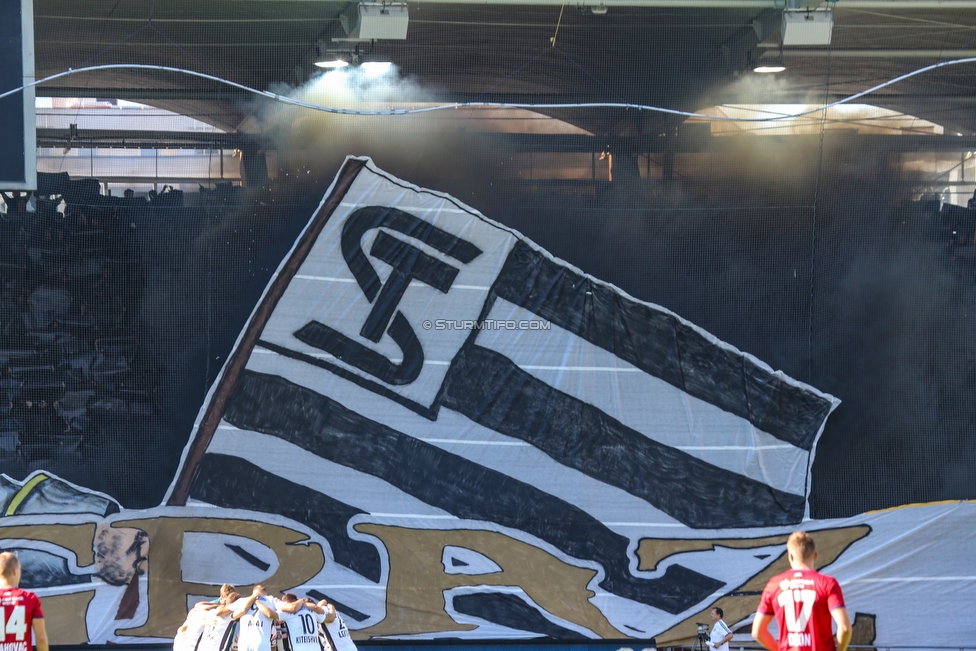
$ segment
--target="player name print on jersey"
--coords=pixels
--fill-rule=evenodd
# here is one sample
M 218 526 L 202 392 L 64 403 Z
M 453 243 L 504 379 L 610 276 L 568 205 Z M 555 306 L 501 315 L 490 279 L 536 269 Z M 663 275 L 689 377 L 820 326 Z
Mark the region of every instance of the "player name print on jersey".
M 27 642 L 25 641 L 16 641 L 14 642 L 6 642 L 0 643 L 0 651 L 28 651 Z

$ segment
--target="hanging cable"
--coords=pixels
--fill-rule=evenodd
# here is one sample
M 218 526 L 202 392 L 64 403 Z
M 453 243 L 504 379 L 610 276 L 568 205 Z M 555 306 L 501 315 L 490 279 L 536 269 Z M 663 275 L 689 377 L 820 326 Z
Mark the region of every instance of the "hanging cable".
M 809 115 L 854 101 L 911 77 L 951 65 L 976 63 L 976 56 L 936 63 L 907 73 L 840 100 L 796 113 L 762 117 L 745 117 L 715 116 L 655 106 L 622 102 L 539 103 L 485 102 L 478 101 L 449 103 L 417 108 L 360 109 L 347 109 L 310 103 L 276 93 L 256 89 L 216 76 L 196 71 L 173 67 L 149 64 L 107 64 L 67 70 L 0 93 L 0 100 L 28 88 L 78 73 L 117 69 L 139 69 L 163 71 L 194 76 L 229 85 L 249 93 L 279 102 L 312 110 L 336 114 L 363 116 L 405 115 L 472 107 L 535 109 L 606 108 L 648 111 L 695 118 L 707 121 L 746 122 L 760 123 L 792 119 Z
M 823 163 L 824 143 L 827 119 L 827 110 L 824 110 L 821 116 L 818 150 L 818 156 L 813 197 L 811 235 L 810 270 L 810 291 L 808 303 L 808 381 L 813 384 L 813 353 L 814 319 L 815 286 L 816 276 L 816 255 L 819 197 Z M 829 96 L 831 55 L 832 49 L 828 47 L 824 84 L 824 103 Z
M 553 35 L 550 40 L 551 47 L 555 47 L 557 37 L 563 14 L 565 3 L 561 7 L 555 30 Z

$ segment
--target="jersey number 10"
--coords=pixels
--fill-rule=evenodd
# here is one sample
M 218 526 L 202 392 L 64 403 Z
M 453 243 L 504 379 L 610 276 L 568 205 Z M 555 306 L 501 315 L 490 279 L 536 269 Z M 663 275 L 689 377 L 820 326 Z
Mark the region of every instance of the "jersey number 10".
M 311 635 L 315 633 L 316 629 L 314 620 L 312 615 L 308 614 L 302 614 L 300 618 L 304 635 Z

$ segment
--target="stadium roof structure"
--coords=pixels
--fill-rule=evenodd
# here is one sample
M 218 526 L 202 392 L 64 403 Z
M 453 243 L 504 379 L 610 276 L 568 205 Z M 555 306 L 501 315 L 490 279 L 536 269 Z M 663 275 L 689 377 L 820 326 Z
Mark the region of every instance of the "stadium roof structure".
M 313 64 L 324 56 L 355 55 L 359 60 L 391 61 L 436 103 L 491 102 L 538 105 L 602 103 L 607 102 L 692 111 L 723 104 L 824 104 L 882 86 L 858 101 L 913 115 L 944 126 L 946 136 L 976 134 L 976 63 L 946 63 L 976 56 L 976 1 L 970 0 L 673 0 L 578 0 L 574 2 L 486 0 L 408 2 L 409 25 L 405 39 L 351 40 L 347 17 L 358 3 L 311 0 L 34 0 L 37 80 L 92 66 L 131 65 L 160 66 L 194 71 L 207 76 L 193 76 L 149 68 L 110 68 L 64 75 L 37 85 L 38 97 L 108 97 L 128 99 L 191 115 L 231 133 L 245 128 L 256 103 L 240 101 L 250 93 L 210 78 L 224 79 L 249 88 L 274 92 L 299 86 L 318 70 Z M 600 136 L 657 136 L 676 123 L 667 113 L 623 108 L 600 112 L 574 107 L 538 109 Z M 784 7 L 832 12 L 833 27 L 830 45 L 782 45 L 781 26 Z M 781 58 L 787 69 L 759 91 L 745 82 L 754 63 Z M 899 77 L 936 64 L 945 64 L 893 83 Z

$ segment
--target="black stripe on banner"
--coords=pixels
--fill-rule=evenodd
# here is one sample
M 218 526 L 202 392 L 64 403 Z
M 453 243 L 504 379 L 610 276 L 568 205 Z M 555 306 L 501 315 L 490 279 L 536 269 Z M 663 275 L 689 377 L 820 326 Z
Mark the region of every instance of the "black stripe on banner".
M 357 622 L 361 622 L 368 619 L 368 615 L 350 607 L 350 606 L 334 599 L 317 590 L 312 589 L 305 594 L 319 602 L 324 599 L 349 618 Z
M 505 593 L 472 593 L 452 597 L 455 612 L 468 615 L 509 628 L 521 631 L 534 633 L 556 640 L 585 640 L 590 639 L 576 631 L 558 625 L 545 618 L 540 611 L 530 605 L 517 595 Z
M 228 548 L 251 565 L 263 571 L 267 571 L 270 567 L 269 563 L 263 561 L 238 545 L 233 545 L 226 542 L 224 546 Z
M 378 552 L 372 544 L 350 538 L 346 530 L 346 524 L 351 517 L 365 513 L 339 501 L 264 470 L 246 460 L 237 457 L 208 452 L 203 458 L 191 484 L 191 495 L 196 499 L 225 508 L 237 508 L 267 513 L 278 514 L 305 525 L 327 538 L 333 553 L 335 562 L 351 569 L 367 579 L 377 582 L 381 580 L 381 564 Z M 296 474 L 302 470 L 296 467 Z
M 436 410 L 427 408 L 391 390 L 385 385 L 367 379 L 340 366 L 298 351 L 293 350 L 265 340 L 258 340 L 257 345 L 289 358 L 304 362 L 331 372 L 347 380 L 397 403 L 432 421 L 436 419 Z M 313 321 L 312 332 L 328 327 Z
M 512 250 L 493 288 L 498 297 L 525 308 L 654 376 L 659 378 L 692 395 L 748 420 L 759 429 L 805 450 L 811 450 L 817 434 L 831 407 L 830 401 L 785 381 L 742 356 L 708 341 L 700 332 L 666 312 L 628 298 L 608 286 L 591 280 L 549 258 L 519 240 Z
M 502 354 L 470 344 L 455 357 L 443 385 L 440 402 L 442 406 L 459 412 L 486 427 L 531 444 L 562 464 L 638 497 L 690 527 L 701 528 L 752 527 L 800 523 L 804 513 L 805 497 L 778 490 L 756 480 L 722 469 L 669 446 L 659 443 L 624 425 L 597 408 L 559 391 L 530 375 Z
M 378 478 L 428 504 L 462 519 L 493 522 L 543 539 L 574 558 L 596 561 L 605 568 L 605 577 L 600 584 L 606 591 L 676 614 L 702 601 L 724 583 L 673 563 L 659 579 L 640 579 L 629 573 L 629 539 L 615 533 L 578 507 L 501 473 L 449 453 L 357 414 L 331 399 L 277 376 L 244 371 L 223 417 L 237 428 L 273 435 L 298 446 L 315 455 Z M 255 490 L 229 492 L 251 496 Z

